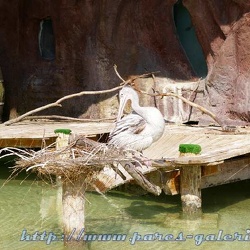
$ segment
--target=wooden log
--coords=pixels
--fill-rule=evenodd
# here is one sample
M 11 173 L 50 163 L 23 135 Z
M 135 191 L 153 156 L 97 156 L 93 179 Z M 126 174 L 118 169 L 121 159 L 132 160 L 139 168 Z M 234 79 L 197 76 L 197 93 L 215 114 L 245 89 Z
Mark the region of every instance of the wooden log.
M 201 208 L 202 204 L 201 195 L 201 167 L 199 166 L 184 166 L 186 167 L 182 167 L 180 175 L 180 189 L 182 205 L 183 217 L 189 219 L 195 219 L 200 218 L 202 214 L 202 210 Z
M 82 249 L 84 245 L 84 241 L 80 239 L 83 237 L 85 228 L 85 198 L 86 184 L 85 182 L 86 176 L 79 176 L 75 179 L 57 176 L 58 196 L 61 194 L 62 208 L 62 219 L 64 234 L 64 245 L 70 249 Z M 69 157 L 71 153 L 67 150 L 64 150 L 68 145 L 70 141 L 70 136 L 71 130 L 65 129 L 57 129 L 54 131 L 58 136 L 56 142 L 56 150 L 63 150 L 59 157 L 61 159 L 65 159 Z
M 150 173 L 146 175 L 147 179 L 147 180 L 156 185 L 162 187 L 163 192 L 167 195 L 174 195 L 179 194 L 180 172 L 179 170 L 167 170 L 169 171 L 157 170 L 159 171 L 150 172 Z
M 63 222 L 62 205 L 62 183 L 61 178 L 60 176 L 56 176 L 56 185 L 57 189 L 56 204 L 56 208 L 58 216 L 58 224 L 61 226 L 63 226 Z
M 163 189 L 164 193 L 168 195 L 174 195 L 179 194 L 180 184 L 179 186 L 180 171 L 178 170 L 173 170 L 165 173 L 164 180 L 165 178 Z
M 201 205 L 202 207 L 201 192 L 201 166 L 196 166 L 188 165 L 181 168 L 180 177 L 180 188 L 181 198 L 182 204 L 183 218 L 188 219 L 199 219 L 202 215 L 202 210 Z M 200 153 L 201 149 L 200 145 L 192 144 L 181 144 L 179 147 L 180 157 L 190 156 L 190 155 L 194 156 Z
M 158 196 L 159 195 L 160 195 L 162 190 L 161 189 L 160 187 L 155 185 L 148 181 L 138 169 L 136 169 L 135 165 L 131 163 L 127 163 L 123 165 L 124 169 L 132 176 L 136 183 L 142 187 L 142 188 L 151 193 Z
M 85 229 L 85 195 L 86 185 L 84 181 L 85 176 L 80 176 L 78 179 L 73 181 L 68 179 L 63 180 L 62 194 L 63 216 L 64 238 L 64 245 L 71 249 L 75 249 L 80 248 L 84 246 L 84 242 L 82 239 Z
M 54 132 L 56 133 L 58 137 L 57 136 L 56 143 L 56 150 L 59 150 L 63 148 L 68 146 L 69 142 L 69 141 L 71 130 L 67 129 L 56 129 Z M 68 156 L 69 155 L 65 154 L 65 153 L 60 156 L 64 158 Z
M 67 147 L 69 143 L 69 139 L 71 130 L 66 129 L 56 129 L 54 131 L 57 136 L 56 141 L 56 150 L 61 150 L 66 147 Z M 62 183 L 61 176 L 56 176 L 57 195 L 57 208 L 56 208 L 58 212 L 59 224 L 62 225 L 63 223 L 62 204 Z M 69 152 L 65 151 L 58 156 L 59 159 L 64 159 L 68 157 L 69 157 Z

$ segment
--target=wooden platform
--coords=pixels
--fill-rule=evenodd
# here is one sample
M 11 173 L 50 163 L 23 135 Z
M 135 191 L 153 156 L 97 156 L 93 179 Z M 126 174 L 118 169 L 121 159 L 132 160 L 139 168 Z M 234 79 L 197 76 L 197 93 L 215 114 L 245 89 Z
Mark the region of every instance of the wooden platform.
M 146 157 L 154 161 L 152 167 L 144 166 L 139 170 L 144 174 L 150 174 L 149 178 L 156 184 L 162 187 L 166 194 L 175 194 L 179 193 L 178 187 L 179 185 L 179 168 L 188 168 L 192 165 L 203 166 L 202 173 L 202 180 L 201 187 L 207 187 L 216 185 L 250 178 L 250 164 L 246 160 L 234 160 L 232 165 L 227 160 L 240 156 L 247 155 L 250 153 L 250 128 L 239 128 L 234 132 L 222 132 L 220 127 L 209 127 L 166 125 L 164 134 L 161 139 L 143 152 Z M 130 182 L 132 179 L 121 166 L 119 169 L 126 177 L 126 181 L 115 173 L 113 169 L 107 168 L 100 173 L 98 186 L 100 190 L 104 192 L 117 186 Z M 200 155 L 193 157 L 179 157 L 179 143 L 198 144 L 202 146 L 202 151 Z M 244 165 L 248 164 L 249 166 L 240 171 L 242 163 Z M 161 173 L 154 170 L 161 169 Z
M 150 159 L 163 162 L 174 165 L 183 165 L 183 166 L 192 164 L 205 165 L 216 162 L 220 162 L 234 157 L 250 153 L 250 127 L 245 127 L 239 128 L 234 132 L 222 132 L 221 127 L 206 127 L 182 125 L 170 125 L 166 124 L 165 132 L 161 139 L 144 151 L 144 155 Z M 102 134 L 109 133 L 114 126 L 114 123 L 106 122 L 90 122 L 86 123 L 74 122 L 48 122 L 24 122 L 9 126 L 5 126 L 4 124 L 0 124 L 0 148 L 7 147 L 38 148 L 45 143 L 48 145 L 54 142 L 57 136 L 54 132 L 55 129 L 62 128 L 72 129 L 72 133 L 84 135 L 90 138 L 96 139 L 97 136 Z M 195 157 L 179 157 L 179 143 L 191 143 L 201 145 L 202 151 L 200 155 Z
M 175 159 L 175 162 L 179 164 L 185 164 L 189 163 L 196 164 L 219 161 L 240 155 L 250 153 L 250 127 L 238 128 L 236 132 L 222 132 L 220 127 L 205 127 L 181 125 L 166 125 L 164 136 L 144 152 L 147 157 L 153 159 L 160 159 L 164 158 L 169 159 Z M 54 130 L 60 128 L 64 128 L 71 129 L 73 133 L 85 135 L 88 137 L 95 137 L 98 135 L 110 132 L 114 126 L 114 123 L 104 122 L 94 123 L 66 122 L 25 122 L 7 126 L 3 124 L 0 124 L 0 146 L 1 148 L 9 146 L 29 148 L 42 146 L 41 145 L 43 139 L 48 143 L 52 141 L 54 142 L 56 137 Z M 182 143 L 191 143 L 200 144 L 202 148 L 202 154 L 194 159 L 190 158 L 179 158 L 178 146 Z
M 54 142 L 57 136 L 54 132 L 55 129 L 64 128 L 71 129 L 73 133 L 81 134 L 91 138 L 92 137 L 96 137 L 96 135 L 110 132 L 114 125 L 115 124 L 109 123 L 84 123 L 76 122 L 72 123 L 64 122 L 51 122 L 25 122 L 16 124 L 9 126 L 5 126 L 4 124 L 0 124 L 0 148 L 7 147 L 35 148 L 40 148 L 43 142 L 44 142 L 48 145 Z
M 250 127 L 245 127 L 237 128 L 236 132 L 223 132 L 220 127 L 204 127 L 179 125 L 166 125 L 165 132 L 161 139 L 144 151 L 144 155 L 153 161 L 152 166 L 142 166 L 139 171 L 144 175 L 149 173 L 148 180 L 156 185 L 167 194 L 174 194 L 181 193 L 183 212 L 190 218 L 201 216 L 201 188 L 204 188 L 225 183 L 246 179 L 250 179 Z M 112 123 L 76 123 L 48 122 L 44 123 L 40 122 L 25 122 L 10 126 L 0 125 L 0 148 L 7 147 L 37 148 L 55 142 L 57 136 L 54 132 L 55 129 L 64 128 L 71 129 L 72 133 L 84 135 L 90 138 L 97 139 L 99 135 L 109 133 L 115 125 Z M 95 185 L 99 190 L 104 192 L 115 187 L 126 183 L 133 179 L 120 164 L 119 169 L 126 178 L 121 178 L 112 168 L 106 167 L 97 175 Z M 201 155 L 179 157 L 179 145 L 184 143 L 191 144 L 199 144 L 202 149 Z
M 223 160 L 250 153 L 250 127 L 243 128 L 239 128 L 234 132 L 222 132 L 220 127 L 208 127 L 167 125 L 165 129 L 164 136 L 152 146 L 144 151 L 144 154 L 151 159 L 159 159 L 163 158 L 167 161 L 170 161 L 174 164 L 181 165 L 200 164 L 204 165 L 215 162 L 223 161 Z M 179 145 L 184 143 L 193 144 L 199 144 L 203 150 L 199 156 L 191 157 L 179 157 Z

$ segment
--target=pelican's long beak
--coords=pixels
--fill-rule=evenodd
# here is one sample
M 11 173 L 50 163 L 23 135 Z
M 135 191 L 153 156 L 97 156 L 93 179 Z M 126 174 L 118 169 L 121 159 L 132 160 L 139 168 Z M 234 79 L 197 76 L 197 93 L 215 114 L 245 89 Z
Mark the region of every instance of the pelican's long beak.
M 129 99 L 125 96 L 124 96 L 120 99 L 120 103 L 118 111 L 117 120 L 117 121 L 121 120 L 121 116 L 122 117 L 125 106 L 128 100 Z

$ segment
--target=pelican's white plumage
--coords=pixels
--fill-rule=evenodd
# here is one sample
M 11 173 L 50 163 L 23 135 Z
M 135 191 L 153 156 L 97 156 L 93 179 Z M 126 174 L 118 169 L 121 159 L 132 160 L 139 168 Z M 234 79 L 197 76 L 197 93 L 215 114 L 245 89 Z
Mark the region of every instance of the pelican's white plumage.
M 116 125 L 114 129 L 110 134 L 109 143 L 117 147 L 123 148 L 127 148 L 136 150 L 141 151 L 149 147 L 152 143 L 156 141 L 161 137 L 164 132 L 165 124 L 164 119 L 161 113 L 157 108 L 153 107 L 141 107 L 139 104 L 139 100 L 137 92 L 133 88 L 125 85 L 119 93 L 120 103 Z M 128 100 L 131 100 L 131 106 L 133 111 L 134 112 L 126 116 L 121 119 L 123 112 L 125 106 Z

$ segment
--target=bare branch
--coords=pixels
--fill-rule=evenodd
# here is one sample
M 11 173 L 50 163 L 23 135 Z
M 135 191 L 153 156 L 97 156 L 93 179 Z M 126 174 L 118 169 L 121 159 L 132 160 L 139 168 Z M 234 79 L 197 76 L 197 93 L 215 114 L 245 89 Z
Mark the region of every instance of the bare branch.
M 159 92 L 156 94 L 150 94 L 146 92 L 139 90 L 137 90 L 141 93 L 155 97 L 156 96 L 164 97 L 165 96 L 170 96 L 175 97 L 182 100 L 184 102 L 188 104 L 193 107 L 197 108 L 203 112 L 204 113 L 208 115 L 220 125 L 224 131 L 228 131 L 228 127 L 224 125 L 223 124 L 221 121 L 215 114 L 203 107 L 202 106 L 190 101 L 182 96 L 172 93 L 159 93 Z
M 132 85 L 133 85 L 133 81 L 139 78 L 148 77 L 149 77 L 160 72 L 161 71 L 157 71 L 143 74 L 138 76 L 132 77 L 129 79 L 125 81 L 121 76 L 118 71 L 117 69 L 117 65 L 114 65 L 114 68 L 115 72 L 119 79 L 123 81 L 120 85 L 124 85 L 123 86 L 129 83 Z
M 28 116 L 43 110 L 53 107 L 62 106 L 60 103 L 68 99 L 76 97 L 81 97 L 79 96 L 86 95 L 101 94 L 113 92 L 118 90 L 122 88 L 122 86 L 119 86 L 111 89 L 98 91 L 83 91 L 78 93 L 67 95 L 57 100 L 56 102 L 48 104 L 30 111 L 14 119 L 12 119 L 4 123 L 4 125 L 10 125 L 17 122 L 21 121 L 24 118 Z M 127 82 L 129 82 L 128 80 Z
M 94 119 L 90 119 L 76 118 L 64 116 L 54 115 L 50 115 L 46 116 L 28 116 L 23 118 L 22 120 L 30 120 L 34 119 L 34 120 L 38 119 L 59 120 L 75 121 L 84 122 L 96 122 L 107 121 L 114 120 L 117 118 L 115 117 L 106 118 Z
M 117 65 L 112 66 L 114 67 L 115 72 L 119 79 L 123 81 L 124 84 L 125 82 L 126 81 L 122 78 L 117 70 Z

